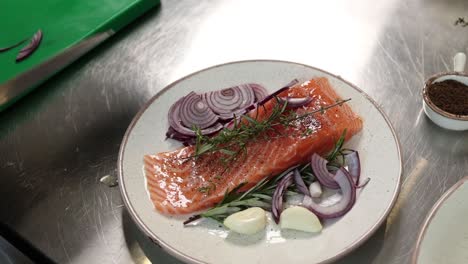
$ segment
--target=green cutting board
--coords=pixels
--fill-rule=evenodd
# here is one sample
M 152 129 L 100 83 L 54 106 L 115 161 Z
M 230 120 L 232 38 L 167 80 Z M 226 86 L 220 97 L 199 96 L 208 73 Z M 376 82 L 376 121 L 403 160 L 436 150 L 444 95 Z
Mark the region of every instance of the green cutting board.
M 159 4 L 159 0 L 0 0 L 0 24 L 2 31 L 0 35 L 0 48 L 9 46 L 33 35 L 40 28 L 43 32 L 43 39 L 38 49 L 28 58 L 16 64 L 15 58 L 20 49 L 26 45 L 29 41 L 16 48 L 0 54 L 0 111 L 8 106 L 44 81 L 49 77 L 103 41 L 149 9 Z

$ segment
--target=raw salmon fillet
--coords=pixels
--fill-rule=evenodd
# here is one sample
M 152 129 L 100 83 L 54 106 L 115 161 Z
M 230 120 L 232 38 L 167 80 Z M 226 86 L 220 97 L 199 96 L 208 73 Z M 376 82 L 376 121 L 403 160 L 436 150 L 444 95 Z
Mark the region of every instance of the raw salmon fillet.
M 208 153 L 196 158 L 183 159 L 193 154 L 194 146 L 185 147 L 172 151 L 151 155 L 145 155 L 144 161 L 147 186 L 151 199 L 156 209 L 163 214 L 175 215 L 192 213 L 212 207 L 222 200 L 225 193 L 242 183 L 247 182 L 243 189 L 247 189 L 266 177 L 271 177 L 280 173 L 292 166 L 307 162 L 313 153 L 324 155 L 333 149 L 334 145 L 346 128 L 346 141 L 362 129 L 362 119 L 354 113 L 347 104 L 331 108 L 323 113 L 317 113 L 295 123 L 293 127 L 277 127 L 282 136 L 259 136 L 247 144 L 247 153 L 238 159 L 230 163 L 228 168 L 220 159 L 226 154 L 216 152 Z M 302 97 L 309 95 L 313 98 L 310 104 L 295 110 L 299 114 L 305 113 L 336 102 L 340 98 L 333 89 L 326 78 L 316 78 L 293 87 L 284 92 L 279 96 Z M 262 107 L 248 113 L 252 117 L 261 120 L 270 116 L 276 102 L 273 98 Z

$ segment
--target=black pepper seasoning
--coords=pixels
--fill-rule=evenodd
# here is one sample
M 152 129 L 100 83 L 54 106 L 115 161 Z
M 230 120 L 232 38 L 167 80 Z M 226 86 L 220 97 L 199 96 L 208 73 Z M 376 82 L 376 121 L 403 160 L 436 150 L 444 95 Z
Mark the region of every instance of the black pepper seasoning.
M 468 115 L 468 86 L 460 82 L 453 80 L 447 80 L 430 84 L 427 88 L 427 92 L 428 96 L 433 103 L 439 108 L 443 110 L 452 114 L 459 115 Z

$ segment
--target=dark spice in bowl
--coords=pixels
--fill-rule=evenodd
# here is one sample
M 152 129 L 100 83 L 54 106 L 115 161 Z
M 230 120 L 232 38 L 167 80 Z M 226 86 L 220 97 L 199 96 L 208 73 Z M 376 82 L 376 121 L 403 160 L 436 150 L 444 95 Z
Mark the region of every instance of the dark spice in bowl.
M 453 80 L 446 80 L 430 84 L 427 88 L 427 92 L 428 96 L 432 102 L 439 108 L 443 110 L 452 114 L 459 115 L 468 115 L 468 86 L 460 82 Z

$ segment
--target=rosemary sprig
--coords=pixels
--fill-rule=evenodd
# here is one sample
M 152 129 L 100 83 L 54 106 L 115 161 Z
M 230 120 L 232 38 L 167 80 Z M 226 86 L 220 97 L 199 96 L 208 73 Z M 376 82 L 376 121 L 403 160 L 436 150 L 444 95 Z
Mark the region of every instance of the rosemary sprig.
M 287 102 L 281 104 L 278 98 L 275 97 L 278 103 L 272 109 L 270 116 L 263 120 L 259 120 L 246 114 L 241 116 L 234 124 L 233 128 L 225 128 L 213 137 L 206 136 L 201 134 L 200 129 L 194 128 L 196 136 L 195 154 L 187 158 L 198 157 L 211 152 L 219 152 L 227 156 L 222 160 L 227 164 L 238 159 L 240 154 L 247 154 L 247 144 L 259 138 L 268 139 L 269 133 L 264 132 L 271 132 L 277 134 L 277 136 L 284 136 L 276 129 L 280 126 L 288 127 L 289 126 L 294 126 L 296 121 L 302 120 L 317 113 L 324 113 L 327 109 L 339 106 L 352 99 L 338 100 L 333 104 L 327 106 L 323 106 L 316 110 L 300 115 L 293 111 L 287 109 Z M 304 136 L 308 135 L 312 132 L 307 130 L 300 135 Z M 241 121 L 246 120 L 246 122 Z
M 254 186 L 244 192 L 240 192 L 238 191 L 248 183 L 242 183 L 228 192 L 227 190 L 222 201 L 217 204 L 216 206 L 201 214 L 190 217 L 184 224 L 184 226 L 200 218 L 210 218 L 222 223 L 225 218 L 231 214 L 245 209 L 251 207 L 261 207 L 269 211 L 271 207 L 271 201 L 274 190 L 275 190 L 280 179 L 298 166 L 291 168 L 276 176 L 270 179 L 266 178 L 260 181 Z
M 331 153 L 327 156 L 327 160 L 330 162 L 334 160 L 337 156 L 338 155 L 339 155 L 342 148 L 345 140 L 345 136 L 347 131 L 347 129 L 343 129 L 345 130 L 342 133 L 342 134 L 338 140 L 335 144 L 335 146 Z
M 233 213 L 252 207 L 261 207 L 267 210 L 271 210 L 271 203 L 273 194 L 280 180 L 294 169 L 298 169 L 303 179 L 307 185 L 311 184 L 315 177 L 311 168 L 310 163 L 291 167 L 275 177 L 269 178 L 264 178 L 255 185 L 246 191 L 240 193 L 240 191 L 247 183 L 245 182 L 240 184 L 231 190 L 227 190 L 222 200 L 214 207 L 203 213 L 191 217 L 183 223 L 186 225 L 200 218 L 210 218 L 222 223 L 226 217 Z M 334 148 L 328 156 L 330 163 L 337 163 L 337 157 L 346 153 L 348 149 L 343 148 L 344 139 L 346 134 L 346 128 L 335 144 Z M 287 194 L 296 194 L 295 189 L 295 185 L 294 184 L 288 189 Z

